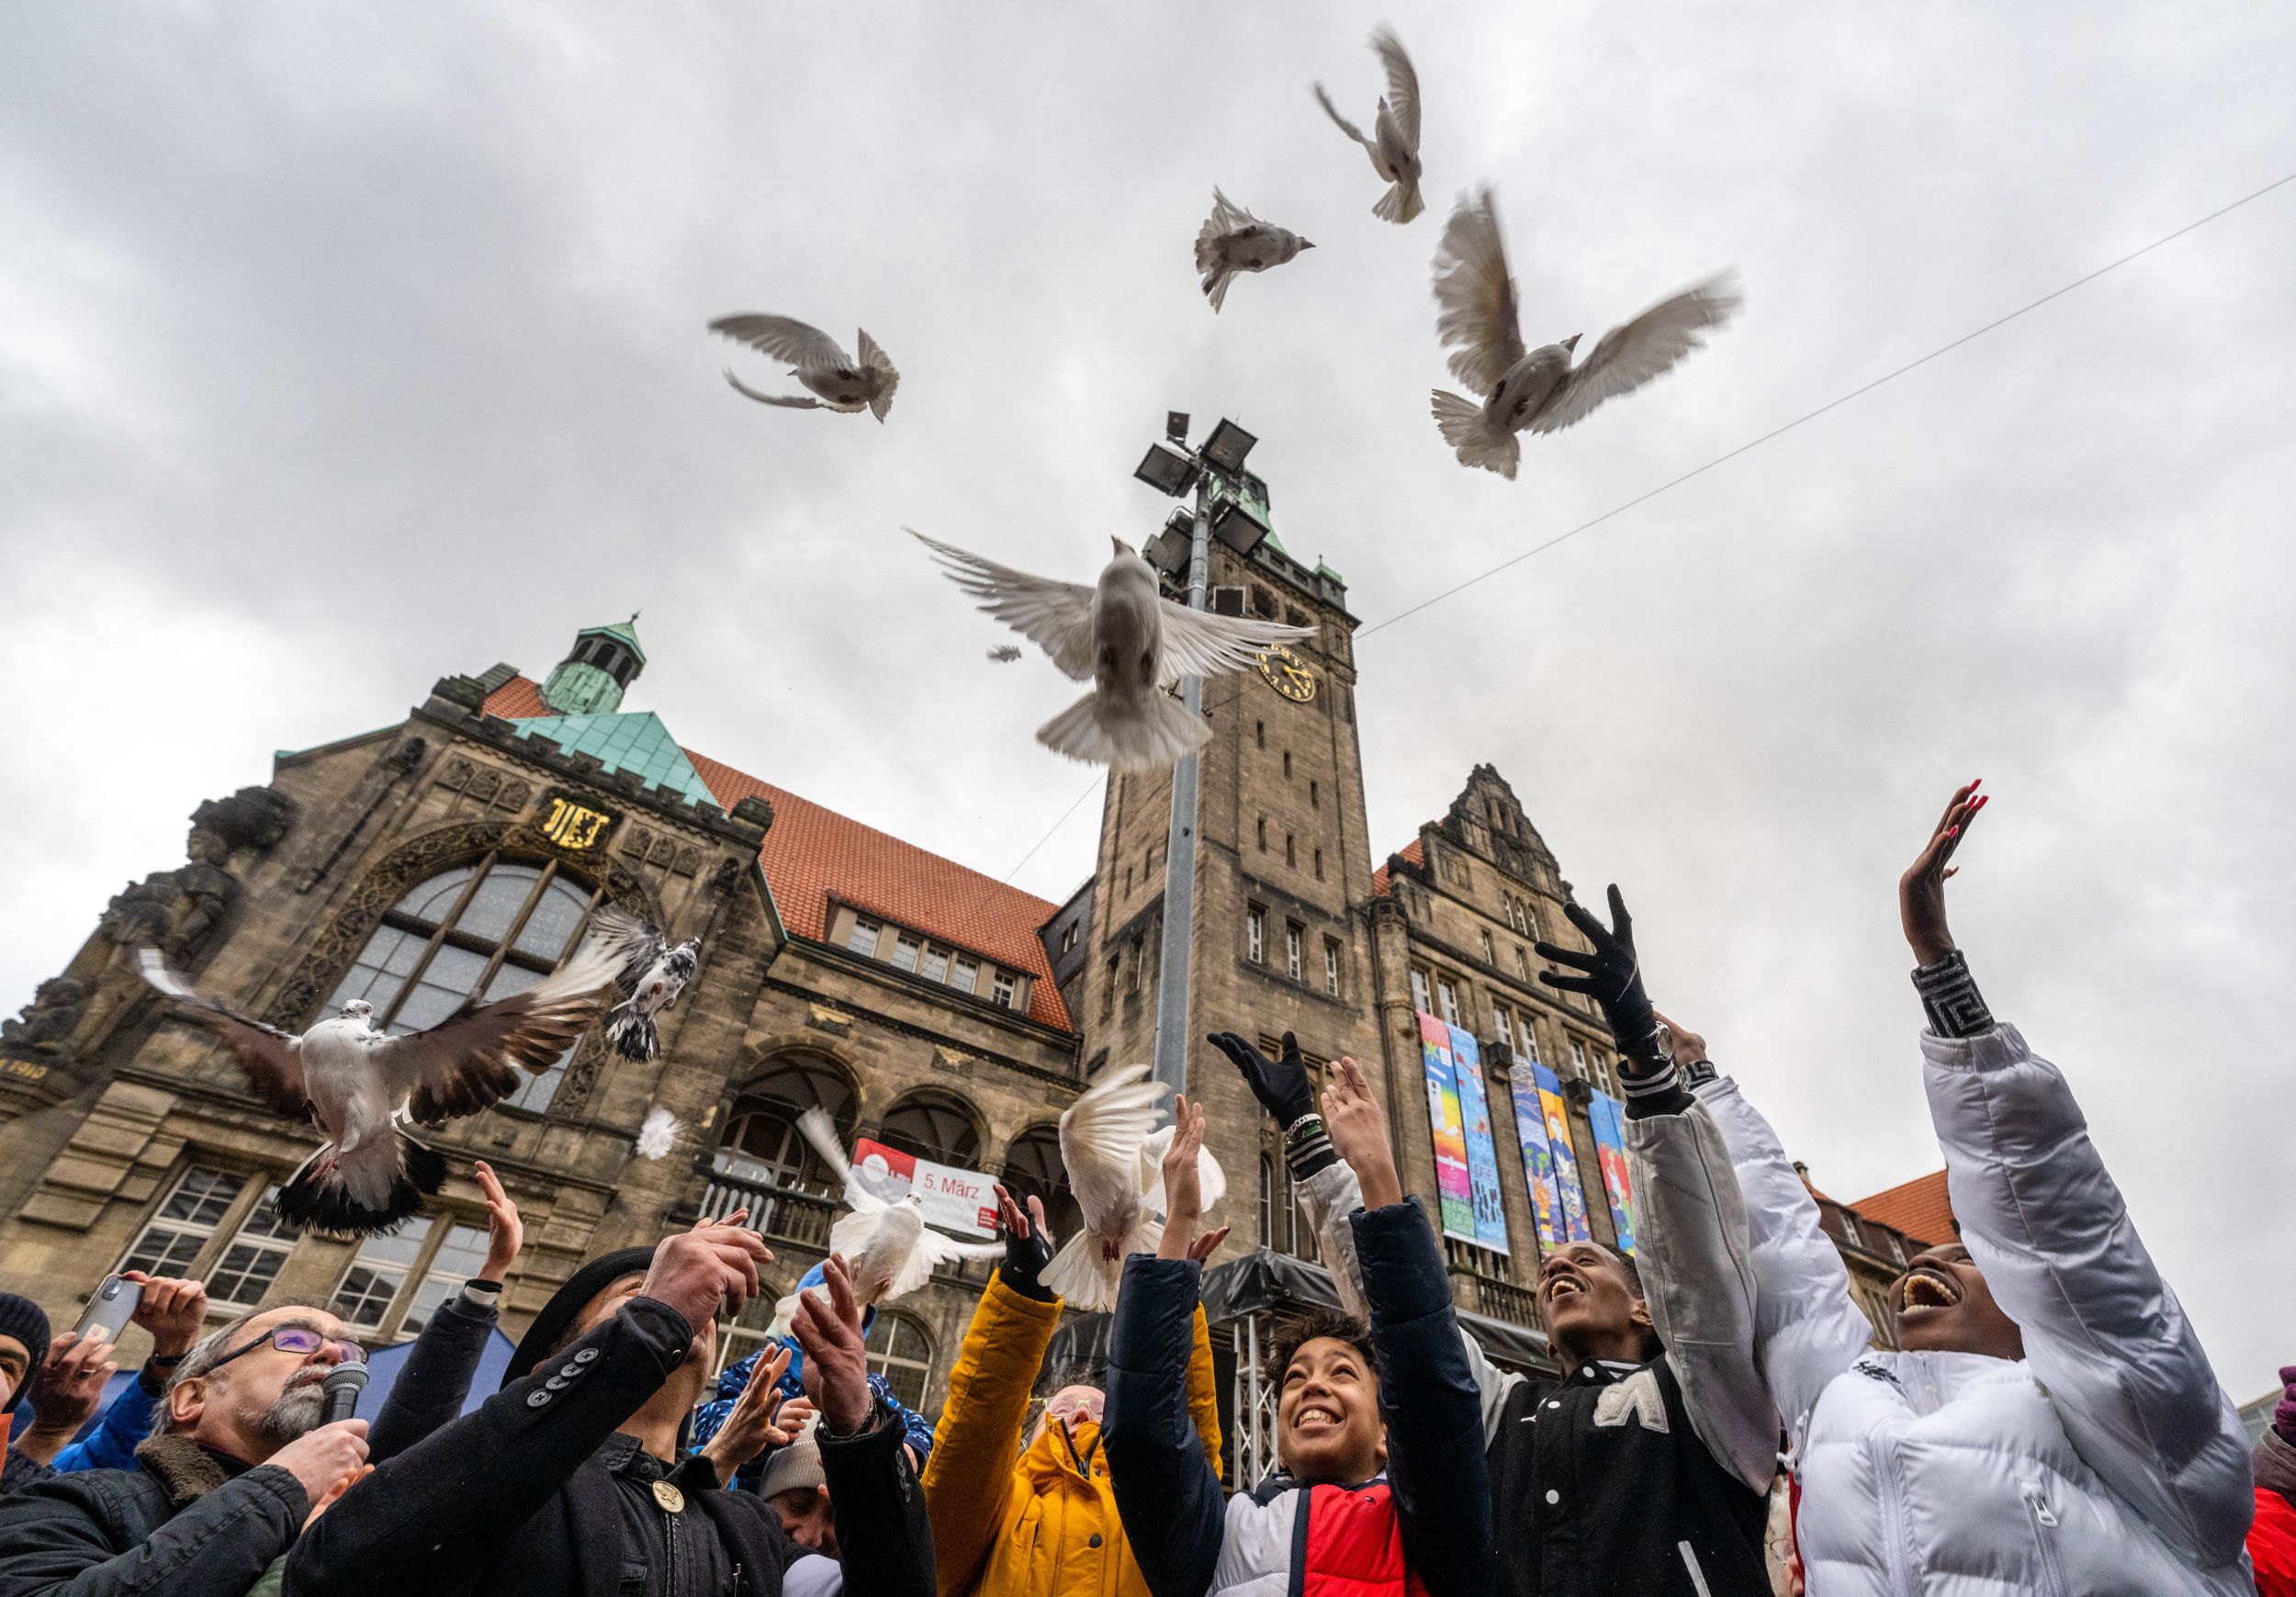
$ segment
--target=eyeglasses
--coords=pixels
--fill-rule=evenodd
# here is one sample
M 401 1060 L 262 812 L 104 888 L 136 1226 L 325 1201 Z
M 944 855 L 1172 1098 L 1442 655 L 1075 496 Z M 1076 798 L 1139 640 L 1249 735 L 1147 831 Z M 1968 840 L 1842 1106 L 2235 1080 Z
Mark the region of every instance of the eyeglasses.
M 1101 1422 L 1103 1400 L 1097 1393 L 1088 1397 L 1064 1397 L 1048 1404 L 1047 1412 L 1050 1417 L 1058 1420 L 1087 1419 L 1097 1423 Z
M 209 1368 L 209 1372 L 266 1344 L 283 1352 L 306 1356 L 323 1348 L 331 1349 L 338 1363 L 359 1364 L 366 1362 L 366 1352 L 356 1341 L 331 1339 L 310 1327 L 281 1324 L 218 1359 Z

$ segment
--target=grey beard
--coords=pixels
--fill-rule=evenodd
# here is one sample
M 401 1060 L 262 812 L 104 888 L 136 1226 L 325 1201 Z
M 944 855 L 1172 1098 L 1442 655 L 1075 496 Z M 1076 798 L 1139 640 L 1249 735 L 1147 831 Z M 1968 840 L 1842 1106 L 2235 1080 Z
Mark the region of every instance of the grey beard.
M 254 1433 L 281 1447 L 318 1427 L 323 1411 L 324 1396 L 321 1380 L 290 1385 L 253 1423 Z

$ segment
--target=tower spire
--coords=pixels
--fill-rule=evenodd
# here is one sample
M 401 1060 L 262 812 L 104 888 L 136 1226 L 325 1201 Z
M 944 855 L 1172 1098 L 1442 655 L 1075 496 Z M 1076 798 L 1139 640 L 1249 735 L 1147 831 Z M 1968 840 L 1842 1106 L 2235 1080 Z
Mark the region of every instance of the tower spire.
M 635 629 L 639 612 L 634 611 L 627 622 L 580 629 L 568 655 L 556 666 L 540 688 L 541 697 L 553 713 L 561 715 L 613 714 L 619 709 L 624 691 L 643 669 L 647 658 Z

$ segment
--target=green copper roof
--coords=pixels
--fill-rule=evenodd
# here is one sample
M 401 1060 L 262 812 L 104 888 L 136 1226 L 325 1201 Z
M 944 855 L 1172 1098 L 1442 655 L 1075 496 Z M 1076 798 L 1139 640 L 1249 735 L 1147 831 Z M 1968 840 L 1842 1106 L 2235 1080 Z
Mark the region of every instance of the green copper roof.
M 1319 557 L 1314 569 L 1318 575 L 1327 577 L 1334 582 L 1345 587 L 1345 582 L 1340 573 L 1324 562 Z
M 541 737 L 568 753 L 587 754 L 599 759 L 607 772 L 625 770 L 636 773 L 646 785 L 699 803 L 717 804 L 663 722 L 652 712 L 520 718 L 512 722 L 518 737 Z
M 1277 553 L 1284 554 L 1288 557 L 1288 551 L 1275 533 L 1271 530 L 1266 535 L 1264 541 L 1266 545 Z
M 638 616 L 636 612 L 625 623 L 583 628 L 577 634 L 578 637 L 602 635 L 614 638 L 627 646 L 636 654 L 640 666 L 646 663 L 647 657 L 635 631 L 635 624 Z

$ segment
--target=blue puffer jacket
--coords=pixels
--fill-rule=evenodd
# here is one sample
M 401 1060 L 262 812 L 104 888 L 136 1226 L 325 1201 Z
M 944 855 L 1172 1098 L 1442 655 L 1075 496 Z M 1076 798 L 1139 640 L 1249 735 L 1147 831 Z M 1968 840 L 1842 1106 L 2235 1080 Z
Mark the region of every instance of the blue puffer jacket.
M 718 1378 L 716 1398 L 697 1407 L 692 1434 L 692 1446 L 700 1448 L 719 1432 L 751 1378 L 757 1364 L 766 1350 L 760 1350 L 726 1367 Z M 906 1442 L 916 1453 L 919 1469 L 931 1451 L 933 1428 L 928 1420 L 901 1405 L 883 1375 L 871 1374 L 868 1385 L 877 1399 L 890 1409 L 902 1426 Z M 804 1355 L 792 1339 L 782 1344 L 791 1348 L 791 1362 L 778 1385 L 785 1399 L 804 1396 L 802 1379 Z M 736 1477 L 738 1485 L 754 1490 L 772 1453 L 771 1448 Z

